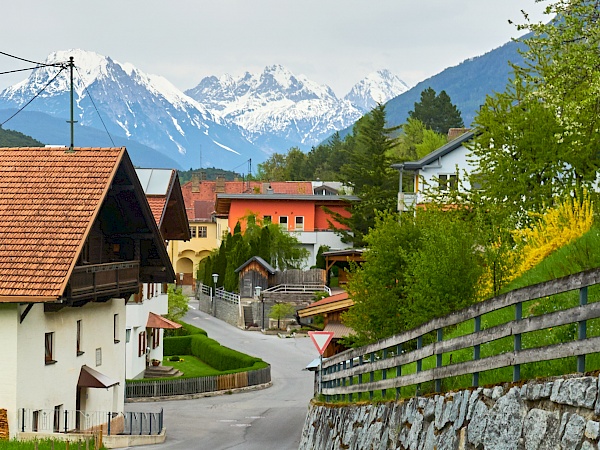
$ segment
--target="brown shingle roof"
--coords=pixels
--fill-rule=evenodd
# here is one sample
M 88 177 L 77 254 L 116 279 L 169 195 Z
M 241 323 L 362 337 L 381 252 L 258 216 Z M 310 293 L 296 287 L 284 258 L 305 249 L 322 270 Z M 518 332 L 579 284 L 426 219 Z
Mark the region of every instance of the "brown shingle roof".
M 125 152 L 125 148 L 81 148 L 72 153 L 66 152 L 64 148 L 0 148 L 0 297 L 29 297 L 29 301 L 57 298 L 62 295 L 71 269 L 109 187 L 113 177 Z

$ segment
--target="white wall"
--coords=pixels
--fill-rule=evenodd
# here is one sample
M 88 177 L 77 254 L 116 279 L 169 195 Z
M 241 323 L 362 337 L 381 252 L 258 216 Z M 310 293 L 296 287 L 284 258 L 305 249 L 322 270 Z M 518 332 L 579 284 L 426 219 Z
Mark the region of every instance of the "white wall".
M 101 388 L 87 389 L 82 398 L 82 405 L 88 411 L 123 412 L 125 381 L 125 304 L 124 299 L 113 299 L 103 303 L 89 303 L 82 307 L 75 308 L 67 307 L 57 312 L 45 313 L 43 304 L 35 304 L 20 325 L 18 316 L 14 314 L 12 324 L 9 317 L 10 312 L 1 310 L 0 319 L 5 326 L 0 327 L 0 334 L 5 337 L 4 342 L 15 342 L 15 335 L 18 348 L 16 369 L 17 373 L 16 382 L 12 389 L 16 389 L 16 409 L 25 408 L 37 410 L 53 410 L 55 406 L 62 405 L 63 409 L 75 410 L 76 406 L 77 383 L 82 365 L 86 365 L 111 378 L 119 381 L 119 385 L 106 389 Z M 45 336 L 46 332 L 54 332 L 53 364 L 45 364 Z M 78 320 L 82 320 L 81 341 L 81 350 L 85 353 L 77 355 L 76 341 Z M 17 424 L 14 419 L 8 423 L 12 434 L 16 430 Z M 114 314 L 118 314 L 118 329 L 115 337 Z M 97 365 L 96 352 L 99 348 L 102 360 Z M 5 397 L 5 392 L 0 392 L 0 398 Z
M 152 350 L 151 339 L 146 328 L 149 312 L 154 312 L 155 314 L 162 315 L 168 313 L 168 295 L 161 293 L 161 284 L 155 284 L 154 295 L 150 300 L 146 296 L 148 291 L 147 284 L 143 284 L 143 293 L 144 297 L 142 302 L 137 303 L 131 300 L 127 303 L 126 312 L 126 324 L 125 328 L 130 330 L 130 338 L 126 345 L 126 379 L 141 378 L 146 367 L 146 355 L 139 356 L 138 339 L 139 333 L 146 330 L 147 346 L 151 347 L 149 358 L 162 360 L 163 356 L 163 339 L 164 335 L 163 330 L 157 330 L 160 334 L 159 346 Z
M 437 160 L 430 165 L 425 167 L 419 171 L 418 190 L 419 194 L 418 202 L 423 201 L 423 195 L 421 194 L 429 188 L 438 188 L 438 183 L 437 178 L 441 175 L 457 174 L 463 187 L 467 189 L 471 186 L 465 176 L 465 172 L 469 174 L 473 173 L 475 166 L 469 163 L 470 155 L 470 151 L 462 145 L 461 146 Z
M 2 336 L 2 344 L 0 347 L 0 361 L 2 361 L 2 368 L 0 371 L 0 407 L 7 410 L 9 425 L 9 429 L 13 438 L 17 424 L 17 374 L 18 362 L 17 327 L 19 322 L 18 307 L 16 304 L 0 304 L 0 336 Z

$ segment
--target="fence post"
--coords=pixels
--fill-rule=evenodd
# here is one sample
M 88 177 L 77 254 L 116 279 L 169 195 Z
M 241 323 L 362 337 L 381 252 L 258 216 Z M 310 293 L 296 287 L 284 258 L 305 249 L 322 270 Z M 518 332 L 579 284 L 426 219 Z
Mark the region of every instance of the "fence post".
M 400 365 L 396 366 L 396 378 L 401 377 L 402 371 L 402 367 L 403 366 Z M 402 354 L 402 346 L 403 345 L 399 344 L 396 347 L 396 355 L 399 356 Z M 397 386 L 396 391 L 396 400 L 398 400 L 400 396 L 400 392 L 401 388 Z
M 68 431 L 68 412 L 65 408 L 64 415 L 64 433 L 66 434 Z M 75 412 L 76 416 L 78 413 L 77 409 Z M 76 421 L 77 423 L 77 418 Z
M 371 352 L 370 357 L 371 369 L 372 367 L 372 366 L 375 361 L 375 352 Z M 370 381 L 371 383 L 374 382 L 374 372 L 372 369 L 370 372 Z M 370 400 L 373 400 L 374 395 L 374 391 L 372 390 L 369 391 L 369 396 Z
M 442 366 L 442 353 L 438 353 L 436 356 L 436 368 L 441 368 Z M 441 392 L 441 379 L 436 379 L 435 382 L 435 392 Z M 437 342 L 441 342 L 443 339 L 443 330 L 444 329 L 440 328 L 437 331 Z
M 361 373 L 359 373 L 358 377 L 358 381 L 359 385 L 363 383 L 363 374 Z M 363 355 L 360 355 L 359 358 L 359 365 L 361 365 L 362 366 L 364 362 Z M 358 392 L 358 400 L 360 401 L 362 397 L 362 392 Z
M 416 372 L 417 374 L 421 372 L 422 370 L 422 359 L 418 359 L 416 362 Z M 422 336 L 417 337 L 417 350 L 421 349 L 423 345 L 422 346 L 423 342 Z M 416 387 L 416 395 L 420 394 L 421 387 L 421 383 L 418 383 Z
M 382 378 L 383 380 L 387 379 L 387 369 L 383 369 L 382 372 Z M 388 350 L 387 348 L 383 350 L 383 358 L 384 360 L 387 359 L 388 354 Z M 383 399 L 385 400 L 387 392 L 386 389 L 382 389 L 382 391 L 381 391 Z
M 474 320 L 474 333 L 476 334 L 480 332 L 481 328 L 481 316 L 476 316 Z M 478 344 L 473 347 L 473 360 L 480 360 L 480 345 Z M 479 387 L 479 372 L 474 372 L 472 375 L 472 387 Z
M 522 302 L 515 303 L 515 320 L 519 322 L 522 318 Z M 521 350 L 521 335 L 522 334 L 518 333 L 514 335 L 514 349 L 515 353 Z M 520 364 L 514 364 L 513 367 L 513 382 L 516 382 L 520 380 Z
M 352 402 L 353 400 L 353 395 L 350 391 L 350 393 L 348 393 L 348 398 L 349 402 Z M 353 384 L 353 376 L 352 374 L 349 378 L 349 386 L 352 386 Z M 354 358 L 350 359 L 350 368 L 351 370 L 354 366 Z
M 111 412 L 108 412 L 107 415 L 107 435 L 110 436 L 111 434 Z
M 578 340 L 585 340 L 587 336 L 587 324 L 586 320 L 578 321 Z M 579 295 L 579 305 L 583 306 L 587 304 L 588 294 L 588 290 L 587 286 L 580 288 Z M 577 355 L 577 371 L 581 373 L 585 373 L 585 365 L 586 355 Z

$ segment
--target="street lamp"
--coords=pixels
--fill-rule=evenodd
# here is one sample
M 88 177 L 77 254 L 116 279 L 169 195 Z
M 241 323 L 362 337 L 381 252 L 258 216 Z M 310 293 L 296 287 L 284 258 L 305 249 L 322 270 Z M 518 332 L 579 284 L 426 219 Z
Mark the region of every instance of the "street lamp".
M 215 318 L 216 316 L 216 303 L 217 302 L 213 301 L 216 296 L 216 287 L 219 275 L 217 273 L 213 273 L 212 275 L 213 283 L 213 292 L 214 294 L 212 298 L 211 296 L 212 306 L 212 314 Z

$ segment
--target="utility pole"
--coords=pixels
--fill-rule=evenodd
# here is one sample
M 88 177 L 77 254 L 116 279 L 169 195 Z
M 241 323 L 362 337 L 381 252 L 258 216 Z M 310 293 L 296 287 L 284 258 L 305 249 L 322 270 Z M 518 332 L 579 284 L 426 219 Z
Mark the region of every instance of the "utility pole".
M 70 123 L 70 133 L 71 137 L 70 146 L 68 152 L 75 152 L 74 147 L 74 125 L 77 121 L 74 120 L 74 86 L 73 79 L 74 61 L 74 57 L 70 56 L 68 66 L 70 70 L 70 120 L 66 122 Z

